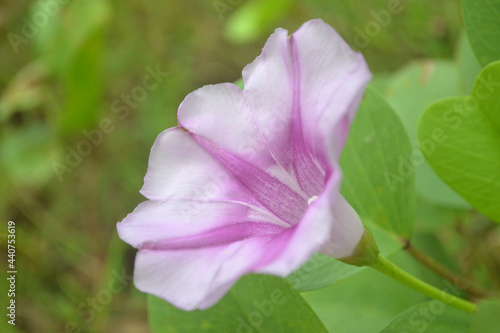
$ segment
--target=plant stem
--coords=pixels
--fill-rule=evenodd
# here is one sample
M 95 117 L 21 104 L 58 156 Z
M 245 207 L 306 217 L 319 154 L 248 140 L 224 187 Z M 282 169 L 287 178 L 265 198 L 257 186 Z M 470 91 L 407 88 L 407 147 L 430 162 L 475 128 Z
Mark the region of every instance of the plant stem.
M 454 272 L 413 246 L 409 241 L 405 247 L 405 249 L 409 254 L 422 264 L 447 280 L 459 288 L 467 292 L 468 294 L 477 298 L 485 298 L 489 296 L 488 293 L 474 286 L 472 282 L 468 280 L 457 275 Z
M 477 305 L 468 301 L 461 299 L 426 283 L 403 270 L 381 255 L 379 255 L 376 261 L 371 267 L 401 283 L 431 298 L 438 300 L 462 310 L 471 313 L 475 313 L 477 309 Z

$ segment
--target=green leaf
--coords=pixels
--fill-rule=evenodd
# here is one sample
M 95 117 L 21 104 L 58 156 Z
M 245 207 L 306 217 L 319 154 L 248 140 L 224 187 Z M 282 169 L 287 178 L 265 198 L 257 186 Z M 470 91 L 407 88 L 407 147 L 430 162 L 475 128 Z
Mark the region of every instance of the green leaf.
M 496 221 L 500 221 L 500 96 L 498 92 L 500 85 L 500 62 L 496 62 L 483 69 L 475 83 L 472 95 L 468 97 L 455 97 L 439 101 L 428 108 L 421 117 L 418 128 L 418 138 L 424 154 L 429 163 L 439 176 L 481 213 Z
M 303 292 L 322 288 L 336 283 L 352 276 L 366 269 L 366 267 L 359 267 L 347 264 L 325 255 L 318 253 L 299 269 L 291 274 L 288 278 L 297 290 Z M 392 234 L 373 223 L 369 221 L 364 221 L 365 226 L 371 231 L 380 250 L 383 255 L 387 256 L 401 249 L 403 245 L 394 234 Z
M 413 307 L 397 316 L 387 327 L 383 329 L 380 333 L 419 333 L 423 332 L 428 333 L 467 333 L 472 319 L 473 315 L 454 308 L 439 300 L 434 300 Z M 487 331 L 482 332 L 486 333 Z
M 328 330 L 333 333 L 370 333 L 377 332 L 388 324 L 398 314 L 414 305 L 425 301 L 426 297 L 398 283 L 384 275 L 369 268 L 350 278 L 323 289 L 302 294 L 306 300 L 316 312 Z M 418 274 L 419 267 L 416 263 L 412 262 L 406 253 L 400 252 L 390 258 L 413 274 Z
M 227 295 L 217 304 L 209 309 L 203 311 L 197 310 L 190 312 L 180 310 L 159 298 L 149 295 L 148 302 L 150 327 L 153 333 L 213 332 L 274 332 L 278 333 L 327 332 L 325 328 L 317 316 L 299 294 L 286 279 L 271 276 L 259 275 L 246 275 L 240 279 Z
M 463 0 L 463 15 L 467 33 L 473 49 L 480 63 L 486 65 L 493 61 L 500 60 L 500 0 Z
M 451 61 L 442 61 L 426 60 L 412 63 L 396 73 L 385 91 L 388 101 L 400 117 L 409 135 L 413 149 L 411 157 L 405 157 L 406 165 L 415 170 L 417 192 L 420 197 L 440 205 L 458 208 L 470 208 L 469 204 L 440 179 L 424 159 L 418 146 L 417 137 L 417 121 L 427 106 L 436 100 L 446 97 L 460 95 L 464 93 L 460 88 L 459 72 L 456 64 Z
M 405 129 L 395 112 L 378 92 L 369 87 L 359 109 L 356 117 L 350 129 L 349 136 L 342 154 L 340 162 L 344 177 L 341 192 L 361 217 L 363 221 L 370 220 L 396 236 L 409 239 L 411 235 L 415 216 L 415 173 L 401 174 L 401 159 L 408 159 L 411 153 L 411 146 Z
M 500 320 L 499 316 L 500 312 L 500 299 L 496 299 L 494 300 L 486 300 L 480 303 L 479 302 L 478 310 L 477 314 L 473 318 L 469 333 L 500 333 Z

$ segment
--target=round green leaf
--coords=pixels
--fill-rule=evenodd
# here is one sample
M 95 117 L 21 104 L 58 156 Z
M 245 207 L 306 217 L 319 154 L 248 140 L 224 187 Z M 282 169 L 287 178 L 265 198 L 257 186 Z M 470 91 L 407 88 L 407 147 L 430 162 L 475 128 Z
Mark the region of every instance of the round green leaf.
M 413 164 L 409 157 L 407 159 L 416 172 L 416 185 L 419 196 L 429 201 L 445 206 L 457 208 L 467 208 L 471 206 L 438 177 L 422 156 L 419 150 L 417 139 L 417 121 L 427 106 L 436 100 L 446 97 L 459 95 L 463 93 L 460 88 L 459 71 L 457 65 L 451 61 L 442 61 L 426 60 L 412 63 L 396 73 L 385 91 L 388 101 L 400 117 L 409 135 L 413 148 Z
M 493 61 L 500 60 L 500 0 L 463 0 L 463 14 L 467 33 L 473 49 L 476 54 L 479 61 L 484 65 L 486 65 Z
M 420 146 L 429 163 L 439 176 L 481 213 L 496 221 L 500 222 L 500 93 L 500 62 L 495 62 L 484 69 L 476 80 L 471 97 L 458 97 L 442 100 L 430 106 L 421 117 L 418 128 L 418 135 Z

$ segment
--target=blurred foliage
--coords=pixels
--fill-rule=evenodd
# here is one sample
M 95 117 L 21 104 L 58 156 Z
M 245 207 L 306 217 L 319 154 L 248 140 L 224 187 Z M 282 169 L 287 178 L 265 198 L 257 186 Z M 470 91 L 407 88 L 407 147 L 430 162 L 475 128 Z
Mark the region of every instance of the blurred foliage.
M 134 251 L 117 238 L 115 224 L 143 200 L 139 192 L 146 171 L 149 151 L 156 136 L 163 130 L 176 124 L 176 109 L 186 94 L 205 84 L 238 80 L 243 67 L 257 56 L 267 37 L 278 26 L 294 32 L 304 21 L 319 17 L 337 29 L 347 42 L 364 54 L 375 76 L 375 85 L 383 89 L 390 74 L 414 59 L 429 58 L 453 59 L 463 28 L 459 1 L 401 1 L 402 12 L 391 16 L 378 33 L 370 35 L 362 47 L 356 43 L 358 31 L 364 32 L 380 11 L 387 8 L 388 1 L 276 1 L 242 1 L 237 6 L 223 0 L 223 12 L 214 1 L 60 0 L 56 7 L 47 8 L 47 1 L 5 0 L 0 5 L 0 218 L 4 227 L 0 232 L 2 251 L 6 254 L 6 221 L 15 221 L 17 228 L 17 327 L 6 327 L 2 332 L 78 332 L 145 332 L 149 332 L 146 310 L 146 296 L 135 290 L 128 277 L 132 273 Z M 446 262 L 459 262 L 462 273 L 484 283 L 489 275 L 498 288 L 500 260 L 489 254 L 499 250 L 498 229 L 493 229 L 489 221 L 471 213 L 470 219 L 432 203 L 419 204 L 415 240 L 431 235 L 445 246 L 427 251 Z M 147 90 L 146 77 L 158 69 L 168 75 L 158 79 L 154 88 Z M 440 211 L 441 220 L 428 220 L 429 212 Z M 109 284 L 122 285 L 122 291 L 113 293 Z M 5 273 L 6 260 L 2 260 L 0 266 Z M 439 228 L 440 223 L 456 228 Z M 401 302 L 402 310 L 412 305 Z

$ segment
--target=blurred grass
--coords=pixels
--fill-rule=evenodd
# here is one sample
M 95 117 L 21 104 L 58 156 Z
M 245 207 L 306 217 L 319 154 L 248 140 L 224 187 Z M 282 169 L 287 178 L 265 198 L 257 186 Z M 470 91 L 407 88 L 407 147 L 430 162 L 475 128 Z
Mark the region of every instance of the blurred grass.
M 115 224 L 143 200 L 139 193 L 147 167 L 148 155 L 155 138 L 161 131 L 176 124 L 176 109 L 187 93 L 205 84 L 232 81 L 239 79 L 242 68 L 256 57 L 269 34 L 277 27 L 283 27 L 292 32 L 309 19 L 320 17 L 337 30 L 354 47 L 355 27 L 362 29 L 373 19 L 371 11 L 386 8 L 388 1 L 285 1 L 283 7 L 272 8 L 245 1 L 232 11 L 225 12 L 221 21 L 212 1 L 138 1 L 74 0 L 63 6 L 35 36 L 19 46 L 19 52 L 15 53 L 8 38 L 9 33 L 21 34 L 24 19 L 39 10 L 35 1 L 9 0 L 0 4 L 0 103 L 4 109 L 0 111 L 0 216 L 2 225 L 12 219 L 17 225 L 18 304 L 16 332 L 69 332 L 73 321 L 84 332 L 147 332 L 145 296 L 129 284 L 90 318 L 77 312 L 78 307 L 108 288 L 108 283 L 116 280 L 112 272 L 132 274 L 134 251 L 117 238 Z M 403 11 L 391 17 L 391 22 L 361 50 L 373 71 L 379 75 L 394 71 L 414 58 L 451 58 L 462 29 L 459 1 L 402 1 Z M 64 162 L 67 146 L 74 150 L 85 137 L 81 131 L 96 129 L 103 118 L 109 118 L 114 127 L 81 163 L 64 174 L 60 182 L 53 169 L 53 161 Z M 170 74 L 135 107 L 126 107 L 127 115 L 113 112 L 113 103 L 142 83 L 147 67 L 157 67 Z M 5 252 L 6 226 L 0 230 L 1 250 Z M 5 272 L 5 259 L 0 264 Z

